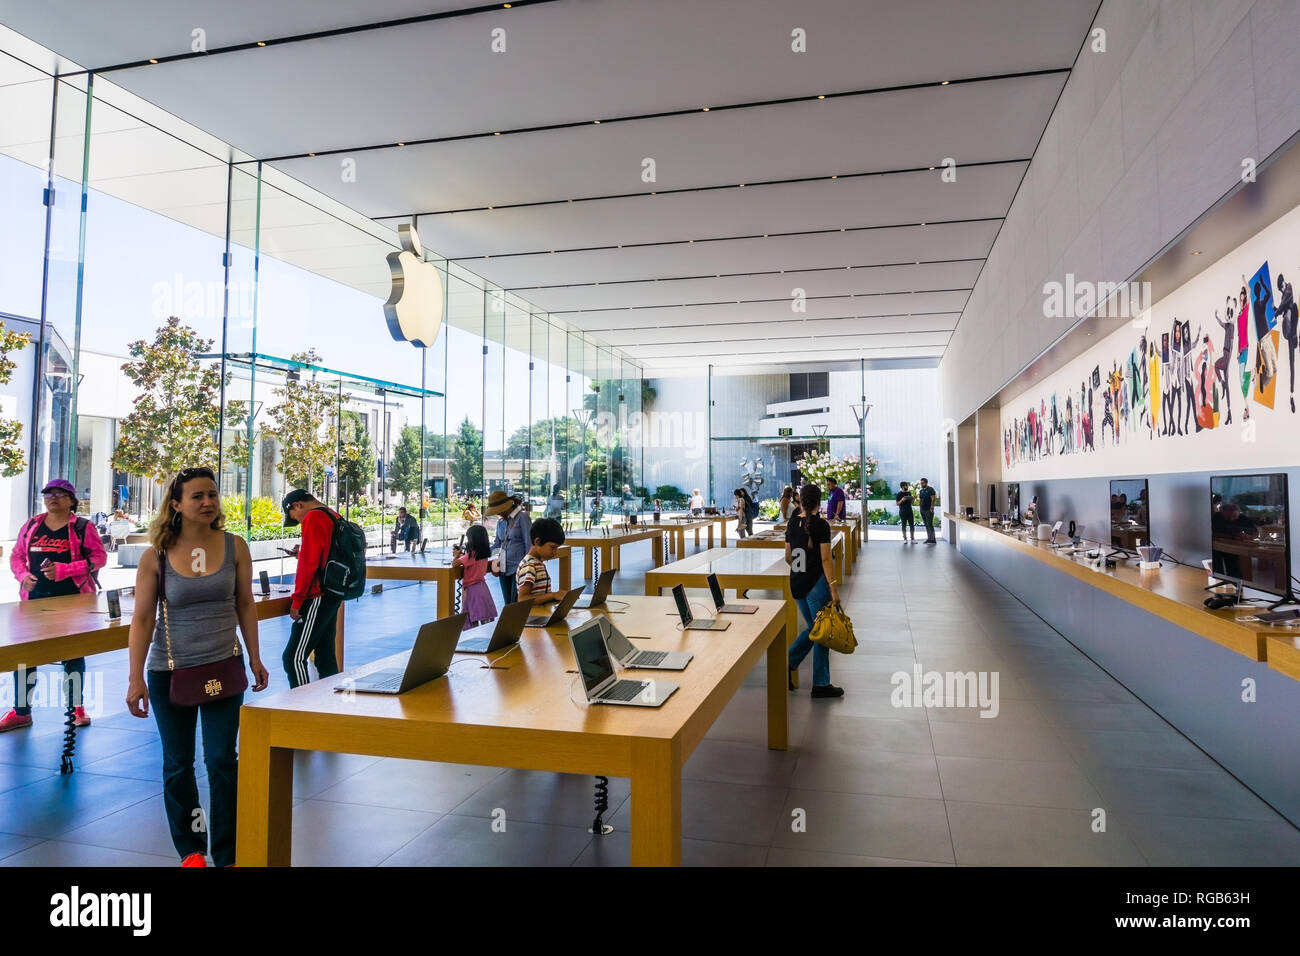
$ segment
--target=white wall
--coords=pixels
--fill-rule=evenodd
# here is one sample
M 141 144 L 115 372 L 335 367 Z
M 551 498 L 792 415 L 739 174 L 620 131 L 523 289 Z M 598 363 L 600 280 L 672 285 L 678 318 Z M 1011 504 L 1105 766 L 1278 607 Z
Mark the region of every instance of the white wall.
M 1243 158 L 1265 159 L 1300 128 L 1300 2 L 1282 0 L 1104 0 L 1094 25 L 1106 29 L 1106 53 L 1097 53 L 1085 44 L 940 366 L 945 416 L 962 422 L 1071 326 L 1074 319 L 1046 319 L 1043 314 L 1042 286 L 1069 273 L 1091 281 L 1127 281 L 1193 221 L 1239 182 Z

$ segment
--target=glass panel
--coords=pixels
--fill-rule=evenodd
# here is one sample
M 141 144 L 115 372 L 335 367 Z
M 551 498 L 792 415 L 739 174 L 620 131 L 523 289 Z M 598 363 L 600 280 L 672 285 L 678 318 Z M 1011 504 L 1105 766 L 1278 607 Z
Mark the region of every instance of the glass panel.
M 484 412 L 483 477 L 482 495 L 486 496 L 498 488 L 507 490 L 505 466 L 505 402 L 504 389 L 506 369 L 505 360 L 505 293 L 498 288 L 492 287 L 484 291 L 483 298 L 484 334 L 484 369 L 482 386 Z

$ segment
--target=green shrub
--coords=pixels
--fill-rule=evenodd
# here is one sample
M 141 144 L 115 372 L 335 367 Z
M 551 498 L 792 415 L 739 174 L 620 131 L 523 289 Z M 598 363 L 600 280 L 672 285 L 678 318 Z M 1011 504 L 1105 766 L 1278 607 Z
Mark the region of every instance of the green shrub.
M 868 510 L 867 516 L 869 525 L 896 525 L 901 523 L 901 519 L 898 514 L 889 512 L 886 508 Z
M 686 494 L 681 489 L 674 485 L 668 484 L 663 484 L 656 487 L 653 497 L 660 499 L 666 507 L 669 501 L 676 502 L 686 497 Z
M 892 498 L 893 494 L 887 481 L 883 479 L 873 479 L 869 481 L 869 498 Z
M 778 519 L 780 514 L 780 507 L 778 499 L 769 499 L 759 501 L 759 515 L 761 520 L 770 521 L 774 521 Z

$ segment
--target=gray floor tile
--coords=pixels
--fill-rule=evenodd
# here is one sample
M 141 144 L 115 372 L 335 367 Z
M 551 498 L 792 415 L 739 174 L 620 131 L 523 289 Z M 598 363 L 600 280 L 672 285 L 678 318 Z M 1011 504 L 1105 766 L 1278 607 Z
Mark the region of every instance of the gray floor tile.
M 506 820 L 504 832 L 494 831 L 492 819 L 450 815 L 441 819 L 382 862 L 386 866 L 569 866 L 576 860 L 593 838 L 583 829 Z
M 914 798 L 792 790 L 786 800 L 783 825 L 778 827 L 773 843 L 775 847 L 936 862 L 954 862 L 943 801 Z M 795 811 L 803 810 L 806 830 L 797 833 Z
M 440 820 L 437 814 L 370 806 L 361 812 L 353 805 L 305 799 L 293 809 L 292 862 L 294 866 L 376 866 Z
M 162 794 L 129 806 L 71 831 L 60 837 L 63 841 L 72 843 L 79 842 L 95 846 L 169 857 L 179 861 L 170 836 Z M 210 814 L 211 808 L 210 795 L 206 787 L 200 785 L 200 802 Z
M 956 864 L 892 859 L 777 847 L 769 849 L 766 863 L 767 867 L 886 867 L 891 866 L 914 867 L 952 866 Z
M 6 831 L 50 839 L 58 837 L 75 828 L 160 793 L 162 788 L 161 779 L 155 783 L 81 773 L 48 777 L 5 793 L 5 807 L 21 807 L 22 812 L 9 814 L 3 825 Z
M 77 730 L 74 764 L 79 768 L 107 757 L 144 746 L 157 737 L 152 724 L 142 723 L 144 732 L 132 732 L 93 725 Z M 58 771 L 61 763 L 62 743 L 61 732 L 32 735 L 31 731 L 21 730 L 0 734 L 0 762 L 45 768 Z
M 314 796 L 378 762 L 381 758 L 361 755 L 307 751 L 295 752 L 293 794 L 295 798 L 306 799 Z
M 0 833 L 0 860 L 42 841 L 36 837 L 5 833 Z
M 56 770 L 15 764 L 0 764 L 0 793 L 18 788 L 44 778 L 56 775 Z
M 1131 836 L 1153 866 L 1300 866 L 1300 831 L 1286 821 L 1277 819 L 1264 821 L 1244 820 L 1202 819 L 1165 815 L 1139 815 L 1132 820 Z
M 886 795 L 941 799 L 943 794 L 934 756 L 930 754 L 901 753 L 875 750 L 864 750 L 856 753 L 840 752 L 823 754 L 807 753 L 800 755 L 791 784 L 795 789 L 847 793 Z
M 959 695 L 950 700 L 946 699 L 940 706 L 928 706 L 923 709 L 931 723 L 942 722 L 994 724 L 998 726 L 1020 728 L 1044 728 L 1048 724 L 1040 710 L 1033 702 L 1018 698 L 1002 697 L 999 681 L 994 695 L 994 685 L 989 683 L 984 701 L 980 700 L 978 687 L 974 699 Z
M 518 821 L 581 828 L 589 827 L 594 818 L 595 777 L 590 776 L 508 769 L 492 779 L 453 809 L 457 815 L 483 817 L 500 816 L 503 810 L 505 822 Z M 630 781 L 626 778 L 608 777 L 608 808 L 603 815 L 610 819 L 626 800 L 630 791 Z
M 684 838 L 761 846 L 770 845 L 773 831 L 783 823 L 782 810 L 787 792 L 785 788 L 757 787 L 692 780 L 682 780 L 682 834 Z M 630 828 L 633 797 L 624 804 L 610 821 L 620 829 Z
M 497 768 L 393 758 L 386 758 L 370 764 L 338 783 L 315 794 L 313 799 L 334 802 L 422 811 L 443 814 L 450 811 L 503 772 Z
M 891 684 L 887 675 L 841 673 L 833 678 L 845 689 L 845 696 L 835 700 L 818 702 L 819 709 L 825 709 L 836 715 L 891 720 L 925 720 L 925 711 L 923 707 L 896 706 L 891 690 Z
M 1115 731 L 1085 732 L 1066 729 L 1059 734 L 1076 761 L 1086 768 L 1097 767 L 1139 767 L 1214 770 L 1222 768 L 1189 740 L 1171 729 L 1155 733 Z
M 949 800 L 946 805 L 958 865 L 1003 866 L 1144 866 L 1147 861 L 1132 841 L 1108 818 L 1106 832 L 1094 832 L 1092 811 L 1080 810 L 967 803 Z
M 794 772 L 797 754 L 790 751 L 774 751 L 762 745 L 705 739 L 697 747 L 683 767 L 682 778 L 689 779 L 772 787 L 787 787 Z
M 1062 741 L 1046 728 L 1003 726 L 995 719 L 964 722 L 930 722 L 930 730 L 934 743 L 934 752 L 939 755 L 987 757 L 997 757 L 1010 759 L 1060 761 L 1066 753 Z
M 1167 814 L 1177 816 L 1258 820 L 1277 820 L 1277 813 L 1246 787 L 1222 770 L 1189 770 L 1145 767 L 1141 768 L 1107 767 L 1087 770 L 1090 780 L 1102 795 L 1105 806 L 1113 808 L 1113 813 Z
M 939 756 L 937 760 L 945 800 L 1011 805 L 1090 809 L 1102 805 L 1102 798 L 1080 769 L 1072 763 L 947 756 Z
M 163 856 L 54 840 L 47 840 L 0 860 L 0 866 L 19 867 L 45 866 L 52 867 L 160 867 L 179 866 L 179 861 L 174 854 Z
M 682 865 L 688 867 L 742 867 L 763 866 L 769 851 L 766 846 L 758 846 L 683 839 L 681 851 Z M 612 833 L 592 840 L 573 865 L 578 866 L 630 866 L 630 835 L 627 829 L 619 829 Z
M 882 719 L 841 715 L 833 710 L 834 701 L 824 701 L 830 706 L 825 708 L 810 721 L 802 744 L 806 753 L 829 753 L 844 751 L 855 753 L 865 750 L 879 750 L 909 753 L 930 754 L 934 752 L 928 722 L 911 719 Z

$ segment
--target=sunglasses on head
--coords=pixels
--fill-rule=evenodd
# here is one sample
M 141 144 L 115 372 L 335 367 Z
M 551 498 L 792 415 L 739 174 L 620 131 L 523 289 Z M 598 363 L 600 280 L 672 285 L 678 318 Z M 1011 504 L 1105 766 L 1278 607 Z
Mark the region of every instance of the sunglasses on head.
M 176 480 L 178 485 L 186 482 L 195 478 L 206 478 L 215 481 L 215 476 L 213 470 L 207 467 L 194 467 L 187 468 L 179 472 Z

